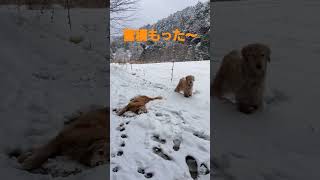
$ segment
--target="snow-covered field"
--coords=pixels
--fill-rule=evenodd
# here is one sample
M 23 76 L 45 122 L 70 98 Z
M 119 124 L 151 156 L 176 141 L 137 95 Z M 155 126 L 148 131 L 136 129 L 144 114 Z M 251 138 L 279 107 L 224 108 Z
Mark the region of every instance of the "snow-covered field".
M 320 30 L 319 15 L 320 2 L 316 0 L 301 1 L 297 0 L 249 0 L 245 1 L 219 2 L 213 3 L 214 17 L 212 24 L 215 30 L 211 42 L 215 43 L 211 47 L 212 57 L 215 61 L 210 64 L 213 71 L 212 76 L 214 76 L 220 64 L 222 58 L 229 50 L 238 49 L 248 43 L 255 42 L 262 42 L 268 44 L 272 49 L 271 62 L 268 66 L 266 104 L 264 111 L 248 116 L 237 112 L 234 107 L 215 100 L 211 101 L 212 115 L 211 119 L 213 135 L 213 158 L 216 168 L 212 164 L 211 168 L 219 171 L 212 178 L 216 180 L 320 180 L 319 168 L 320 156 L 320 126 L 319 115 L 320 85 L 319 81 L 320 73 L 319 67 L 320 63 L 320 38 L 319 34 Z
M 111 156 L 111 180 L 140 180 L 152 174 L 152 179 L 159 180 L 192 180 L 186 161 L 186 156 L 190 155 L 196 159 L 200 173 L 199 179 L 204 180 L 210 179 L 209 174 L 205 175 L 206 171 L 205 165 L 209 170 L 210 150 L 210 100 L 209 96 L 210 92 L 209 88 L 210 76 L 210 61 L 198 61 L 196 62 L 180 62 L 174 64 L 173 78 L 171 82 L 171 73 L 172 63 L 140 64 L 127 65 L 111 64 L 110 74 L 111 92 L 111 108 L 117 108 L 125 106 L 131 98 L 138 95 L 157 96 L 161 96 L 165 99 L 152 101 L 147 104 L 148 113 L 130 117 L 120 117 L 113 113 L 111 115 Z M 195 76 L 194 89 L 194 95 L 190 98 L 186 98 L 181 94 L 173 92 L 180 78 L 190 74 Z M 160 148 L 170 159 L 161 157 L 153 151 L 155 147 Z M 180 148 L 177 152 L 173 148 L 174 144 L 173 141 L 181 141 Z
M 66 20 L 66 11 L 62 9 L 57 9 L 54 22 L 50 23 L 50 14 L 46 13 L 39 17 L 39 11 L 33 11 L 21 10 L 21 16 L 18 16 L 17 11 L 14 7 L 0 6 L 0 20 L 1 24 L 0 37 L 0 112 L 1 116 L 0 139 L 0 179 L 33 180 L 40 180 L 53 179 L 49 174 L 36 174 L 21 170 L 15 158 L 9 158 L 8 153 L 17 148 L 26 149 L 45 143 L 61 130 L 66 117 L 78 109 L 92 104 L 101 105 L 106 105 L 106 93 L 108 75 L 106 61 L 104 55 L 99 52 L 106 48 L 104 42 L 106 42 L 105 33 L 106 24 L 104 22 L 105 10 L 85 9 L 71 9 L 73 20 L 73 29 L 70 33 Z M 71 172 L 83 172 L 65 177 L 58 177 L 54 179 L 80 180 L 109 179 L 109 166 L 105 165 L 90 169 L 86 169 L 78 164 L 60 158 L 50 160 L 45 166 L 50 174 L 57 175 L 65 175 L 64 171 Z M 69 35 L 82 35 L 85 41 L 89 39 L 96 42 L 91 50 L 84 48 L 85 43 L 75 44 L 68 41 Z M 97 27 L 88 31 L 81 28 L 87 24 Z M 99 36 L 99 40 L 94 39 Z

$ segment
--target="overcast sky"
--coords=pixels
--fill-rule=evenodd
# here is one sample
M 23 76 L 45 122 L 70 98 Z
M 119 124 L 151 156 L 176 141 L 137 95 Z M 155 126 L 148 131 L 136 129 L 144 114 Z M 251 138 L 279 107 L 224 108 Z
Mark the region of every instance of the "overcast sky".
M 138 4 L 140 11 L 138 11 L 136 16 L 137 18 L 133 24 L 139 27 L 146 24 L 151 24 L 156 22 L 156 21 L 166 17 L 175 12 L 183 9 L 189 6 L 191 6 L 196 4 L 200 1 L 204 2 L 209 0 L 140 0 L 139 5 Z
M 189 6 L 192 6 L 198 3 L 199 1 L 203 2 L 210 1 L 208 0 L 140 0 L 138 6 L 138 11 L 136 12 L 133 20 L 129 22 L 127 22 L 125 26 L 128 28 L 138 28 L 144 25 L 148 24 L 152 24 L 163 18 L 167 17 L 175 12 L 183 9 Z

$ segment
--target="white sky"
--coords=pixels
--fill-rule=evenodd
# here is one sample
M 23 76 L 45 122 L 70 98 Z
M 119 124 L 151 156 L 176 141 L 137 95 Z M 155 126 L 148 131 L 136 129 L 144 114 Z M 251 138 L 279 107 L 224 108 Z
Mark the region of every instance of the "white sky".
M 167 17 L 171 14 L 172 14 L 189 6 L 196 5 L 199 1 L 203 2 L 210 1 L 208 0 L 140 0 L 138 6 L 138 10 L 135 14 L 134 19 L 131 21 L 126 23 L 125 27 L 130 28 L 138 28 L 144 25 L 148 24 L 152 24 L 163 18 Z

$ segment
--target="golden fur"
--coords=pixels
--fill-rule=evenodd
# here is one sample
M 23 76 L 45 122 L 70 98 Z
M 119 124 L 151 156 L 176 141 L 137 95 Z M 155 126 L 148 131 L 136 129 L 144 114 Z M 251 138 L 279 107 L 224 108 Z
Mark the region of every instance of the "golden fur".
M 263 44 L 257 43 L 253 43 L 255 44 L 250 44 L 242 48 L 241 52 L 234 50 L 224 56 L 221 66 L 217 73 L 213 83 L 211 89 L 213 96 L 223 99 L 225 94 L 231 93 L 235 95 L 237 105 L 239 111 L 246 113 L 251 113 L 259 108 L 263 106 L 263 97 L 265 82 L 267 67 L 267 62 L 270 62 L 270 57 L 271 51 L 269 47 Z
M 180 92 L 182 91 L 185 97 L 189 97 L 192 96 L 193 87 L 193 83 L 195 79 L 194 76 L 190 75 L 189 75 L 185 77 L 180 79 L 180 80 L 176 88 L 175 87 L 175 92 L 181 93 Z
M 29 152 L 23 154 L 18 157 L 18 161 L 22 164 L 23 169 L 28 170 L 32 170 L 40 167 L 44 163 L 51 157 L 58 155 L 63 155 L 68 156 L 77 161 L 83 164 L 91 167 L 106 163 L 109 157 L 109 127 L 110 129 L 109 120 L 109 108 L 102 108 L 94 110 L 88 112 L 82 113 L 78 117 L 74 117 L 70 123 L 65 125 L 65 126 L 60 133 L 46 144 Z
M 136 114 L 147 113 L 147 110 L 145 105 L 150 101 L 158 99 L 162 99 L 162 97 L 160 96 L 152 98 L 151 98 L 147 96 L 137 96 L 133 98 L 132 98 L 129 103 L 125 107 L 118 110 L 117 111 L 117 115 L 121 116 L 126 112 L 130 111 Z

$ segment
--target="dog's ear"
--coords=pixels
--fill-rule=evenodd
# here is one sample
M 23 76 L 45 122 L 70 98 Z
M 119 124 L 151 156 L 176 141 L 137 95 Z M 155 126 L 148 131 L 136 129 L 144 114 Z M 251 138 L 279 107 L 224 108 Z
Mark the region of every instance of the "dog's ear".
M 188 75 L 187 77 L 193 81 L 195 81 L 195 79 L 193 75 Z
M 195 79 L 193 75 L 189 75 L 184 78 L 189 81 L 191 79 L 193 82 Z
M 246 46 L 242 48 L 241 52 L 243 59 L 247 60 L 249 55 L 250 49 L 250 47 L 248 46 Z
M 256 43 L 254 44 L 250 44 L 243 47 L 241 51 L 242 56 L 244 60 L 248 60 L 250 56 L 255 56 L 260 54 L 256 54 L 258 53 L 265 53 L 260 55 L 267 56 L 266 57 L 268 62 L 270 62 L 270 56 L 271 52 L 270 48 L 266 45 L 264 44 Z

